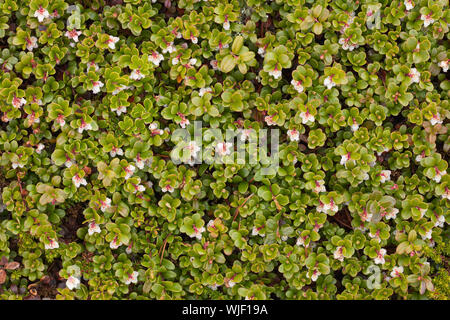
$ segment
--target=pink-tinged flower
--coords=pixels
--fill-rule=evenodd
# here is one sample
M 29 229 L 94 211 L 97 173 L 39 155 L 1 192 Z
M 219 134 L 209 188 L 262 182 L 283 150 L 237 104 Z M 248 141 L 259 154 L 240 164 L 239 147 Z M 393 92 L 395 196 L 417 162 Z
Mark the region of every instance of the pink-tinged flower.
M 397 208 L 394 208 L 390 211 L 392 212 L 387 213 L 385 216 L 387 220 L 391 219 L 395 219 L 396 218 L 399 211 Z
M 99 233 L 101 232 L 100 227 L 100 226 L 93 221 L 88 224 L 88 234 L 92 236 L 95 233 Z
M 49 244 L 45 244 L 45 249 L 55 249 L 59 248 L 59 245 L 57 241 L 52 239 L 47 239 L 49 240 Z
M 34 17 L 38 18 L 39 23 L 40 22 L 43 22 L 43 20 L 49 17 L 50 17 L 50 15 L 48 11 L 44 8 L 41 6 L 39 6 L 39 9 L 35 11 L 34 16 Z
M 126 106 L 120 106 L 116 108 L 111 108 L 111 109 L 113 112 L 114 110 L 119 117 L 122 113 L 126 113 L 127 111 L 127 110 Z
M 79 177 L 79 175 L 77 174 L 74 176 L 73 176 L 72 180 L 74 184 L 77 187 L 75 188 L 79 188 L 81 184 L 82 185 L 87 185 L 87 181 L 83 178 Z
M 322 192 L 326 192 L 326 188 L 324 182 L 325 184 L 324 180 L 317 180 L 319 181 L 315 181 L 315 185 L 314 192 L 318 193 Z
M 92 128 L 91 124 L 87 123 L 82 119 L 81 118 L 81 122 L 79 127 L 78 130 L 79 133 L 83 133 L 84 130 L 89 131 L 87 130 L 92 130 Z
M 60 116 L 59 114 L 55 120 L 61 127 L 61 128 L 64 127 L 65 123 L 66 123 L 64 119 L 64 115 L 60 114 Z
M 83 33 L 80 31 L 75 30 L 77 29 L 74 29 L 66 31 L 65 36 L 70 39 L 74 41 L 74 42 L 78 42 L 79 39 L 77 38 Z
M 440 115 L 438 111 L 437 113 L 433 115 L 432 119 L 430 121 L 431 125 L 442 124 L 443 122 L 441 118 L 440 119 Z
M 336 212 L 339 210 L 338 206 L 335 204 L 333 198 L 331 198 L 329 204 L 324 204 L 323 207 L 324 212 L 327 212 L 329 210 Z
M 258 228 L 257 227 L 253 227 L 252 232 L 252 236 L 260 235 L 261 237 L 265 237 L 265 234 L 259 231 L 263 228 L 262 227 Z
M 73 165 L 72 159 L 71 159 L 67 157 L 65 164 L 66 167 L 69 168 Z
M 372 218 L 373 214 L 369 214 L 366 209 L 367 208 L 364 208 L 362 213 L 360 215 L 361 219 L 363 222 L 370 221 Z
M 36 153 L 41 154 L 42 151 L 45 147 L 45 145 L 41 143 L 40 142 L 37 146 L 36 151 Z
M 151 130 L 152 135 L 159 135 L 163 134 L 163 130 L 157 128 L 158 126 L 158 124 L 154 122 L 149 125 L 150 132 Z
M 122 156 L 123 154 L 123 150 L 120 148 L 116 147 L 112 147 L 112 150 L 110 152 L 111 157 L 115 157 L 117 155 Z
M 414 7 L 415 6 L 412 0 L 404 0 L 404 4 L 405 6 L 407 11 L 412 10 Z
M 277 122 L 273 121 L 274 116 L 265 116 L 265 123 L 266 121 L 267 125 L 272 126 L 276 125 L 276 123 Z
M 190 38 L 192 42 L 192 43 L 197 44 L 198 40 L 198 38 L 194 36 L 191 36 Z
M 296 245 L 299 246 L 305 246 L 305 243 L 306 237 L 301 237 L 301 236 L 297 238 Z
M 304 89 L 303 85 L 302 87 L 302 83 L 301 81 L 297 81 L 293 79 L 292 78 L 291 83 L 294 87 L 294 88 L 298 93 L 302 93 Z
M 434 225 L 436 227 L 442 228 L 443 227 L 445 222 L 445 218 L 444 215 L 436 216 L 437 220 Z M 447 190 L 449 190 L 448 187 Z
M 379 173 L 380 177 L 380 181 L 381 183 L 385 183 L 385 182 L 390 180 L 391 170 L 382 170 L 380 174 Z
M 167 186 L 162 187 L 162 191 L 165 192 L 172 192 L 170 193 L 174 192 L 174 188 L 170 185 L 165 185 Z
M 77 277 L 71 276 L 67 279 L 66 283 L 66 287 L 71 290 L 76 289 L 78 289 L 80 286 L 80 279 Z
M 336 83 L 332 81 L 332 76 L 327 76 L 329 77 L 326 77 L 324 81 L 324 85 L 329 89 L 330 89 L 335 86 L 336 86 Z
M 27 103 L 27 101 L 23 98 L 19 98 L 15 96 L 14 97 L 12 100 L 12 104 L 15 108 L 19 108 Z
M 138 280 L 138 277 L 139 273 L 135 271 L 134 271 L 130 274 L 128 274 L 128 277 L 126 281 L 125 280 L 125 284 L 129 285 L 130 283 L 134 283 L 136 284 Z
M 442 171 L 440 171 L 437 167 L 433 168 L 435 169 L 435 175 L 433 179 L 435 181 L 439 183 L 441 180 L 442 176 L 443 176 L 447 174 L 446 170 Z
M 218 70 L 218 61 L 216 60 L 212 60 L 210 63 L 210 64 L 213 69 L 214 70 Z
M 163 55 L 155 51 L 153 51 L 153 53 L 148 57 L 148 61 L 153 63 L 155 66 L 159 66 L 159 65 L 164 59 Z
M 262 57 L 266 56 L 265 55 L 265 51 L 266 53 L 265 47 L 261 47 L 259 48 L 258 49 L 258 54 Z
M 385 259 L 384 257 L 386 254 L 386 249 L 382 248 L 378 251 L 377 250 L 377 255 L 374 260 L 375 264 L 383 264 L 385 263 Z
M 390 274 L 392 278 L 398 277 L 403 273 L 404 269 L 402 266 L 395 266 Z
M 130 75 L 130 79 L 135 80 L 139 80 L 145 78 L 145 74 L 144 76 L 139 69 L 135 69 L 137 70 L 133 70 Z
M 272 76 L 276 79 L 280 78 L 282 74 L 280 69 L 279 71 L 277 67 L 275 67 L 274 70 L 269 71 L 268 74 Z
M 100 81 L 93 81 L 92 84 L 93 85 L 92 92 L 95 94 L 99 93 L 101 88 L 105 85 Z
M 301 111 L 300 116 L 302 119 L 302 124 L 307 124 L 309 122 L 313 122 L 315 121 L 315 117 L 310 113 L 309 112 L 308 108 L 305 112 L 302 112 Z
M 128 247 L 125 249 L 127 250 L 125 250 L 127 254 L 131 254 L 132 252 L 132 243 L 130 243 Z
M 208 287 L 214 291 L 218 290 L 216 289 L 221 285 L 219 285 L 215 283 L 211 285 L 208 285 Z
M 230 28 L 230 24 L 227 18 L 227 16 L 225 16 L 225 20 L 223 24 L 224 31 L 225 30 L 229 30 Z
M 133 184 L 134 188 L 133 194 L 134 192 L 134 194 L 138 192 L 144 192 L 145 190 L 145 186 L 141 185 L 140 184 L 136 185 Z
M 420 81 L 420 72 L 415 68 L 411 68 L 410 72 L 406 75 L 409 77 L 410 77 L 413 83 L 419 83 Z
M 449 58 L 448 60 L 446 60 L 440 61 L 438 65 L 443 69 L 443 72 L 447 72 L 449 68 L 450 60 Z
M 346 50 L 352 51 L 358 47 L 358 45 L 353 45 L 355 44 L 350 43 L 350 37 L 348 38 L 340 38 L 338 42 L 342 47 L 345 51 Z
M 190 141 L 186 147 L 184 148 L 189 151 L 191 157 L 195 157 L 200 150 L 201 149 L 197 144 L 195 141 Z
M 376 239 L 379 244 L 381 241 L 380 235 L 380 231 L 378 231 L 374 234 L 373 235 L 370 231 L 369 233 L 369 237 L 373 239 Z
M 111 200 L 110 198 L 106 198 L 105 201 L 100 200 L 101 207 L 100 208 L 102 212 L 104 212 L 109 208 L 111 207 Z
M 111 36 L 110 34 L 108 41 L 107 39 L 108 47 L 113 50 L 115 49 L 115 45 L 119 40 L 119 38 L 114 36 Z
M 113 240 L 113 241 L 110 242 L 110 248 L 112 249 L 116 249 L 122 245 L 122 243 L 118 241 L 118 239 L 116 236 Z
M 142 170 L 143 169 L 145 165 L 145 161 L 139 156 L 139 153 L 135 159 L 135 161 L 136 167 Z
M 311 280 L 315 282 L 321 274 L 319 270 L 315 269 L 312 274 L 311 276 Z M 307 275 L 309 278 L 308 274 Z
M 135 171 L 135 167 L 131 164 L 127 166 L 124 169 L 124 170 L 126 173 L 125 180 L 129 179 L 134 173 Z
M 202 234 L 205 230 L 204 226 L 203 228 L 202 226 L 199 230 L 195 225 L 193 225 L 194 233 L 191 235 L 189 236 L 192 238 L 194 237 L 198 239 L 199 240 L 203 239 L 202 238 Z
M 184 115 L 180 114 L 178 115 L 182 118 L 181 119 L 180 123 L 179 123 L 182 128 L 184 128 L 190 124 L 190 122 Z
M 351 130 L 354 132 L 358 130 L 359 129 L 359 125 L 355 120 L 354 118 L 353 120 L 353 124 L 351 126 Z
M 252 131 L 252 129 L 245 129 L 243 130 L 242 130 L 241 134 L 240 139 L 242 142 L 247 141 L 245 140 L 249 139 L 250 135 Z
M 299 141 L 299 131 L 295 129 L 292 129 L 287 131 L 287 135 L 288 135 L 290 140 L 293 141 Z
M 99 66 L 93 61 L 92 61 L 88 63 L 87 66 L 87 72 L 91 69 L 89 68 L 94 68 L 94 71 L 98 71 L 99 70 Z
M 339 246 L 339 248 L 338 246 L 334 252 L 334 259 L 338 260 L 342 262 L 344 259 L 343 251 L 343 247 L 341 246 Z
M 176 65 L 180 62 L 179 59 L 180 56 L 176 56 L 178 57 L 175 57 L 171 60 L 172 64 L 172 65 Z
M 199 92 L 199 96 L 201 97 L 206 93 L 212 93 L 212 89 L 209 87 L 205 87 L 207 88 L 200 88 Z
M 38 48 L 37 39 L 36 37 L 32 36 L 30 38 L 26 38 L 26 46 L 27 50 L 32 51 L 33 51 L 34 48 Z
M 424 27 L 428 27 L 430 24 L 434 23 L 435 20 L 431 18 L 431 14 L 426 15 L 422 14 L 421 16 L 421 20 L 425 21 L 424 22 Z
M 173 47 L 173 42 L 169 42 L 171 43 L 168 43 L 166 48 L 161 51 L 164 53 L 171 53 L 175 51 L 176 50 L 174 46 Z
M 231 154 L 232 146 L 233 146 L 232 143 L 219 142 L 216 146 L 215 149 L 216 153 L 221 156 L 223 156 Z
M 351 154 L 349 151 L 348 153 L 341 156 L 341 160 L 340 163 L 341 165 L 345 165 L 351 158 Z

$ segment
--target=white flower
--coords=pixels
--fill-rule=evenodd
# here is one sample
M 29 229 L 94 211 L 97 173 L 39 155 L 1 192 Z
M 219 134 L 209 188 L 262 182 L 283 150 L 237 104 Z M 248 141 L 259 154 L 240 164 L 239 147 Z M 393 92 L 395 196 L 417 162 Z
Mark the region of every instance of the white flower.
M 351 126 L 351 130 L 354 132 L 358 130 L 359 128 L 359 127 L 358 123 L 354 122 Z
M 122 245 L 122 244 L 120 241 L 119 243 L 117 238 L 118 237 L 114 238 L 114 240 L 110 242 L 110 248 L 112 249 L 116 249 Z
M 198 40 L 198 38 L 194 36 L 191 36 L 191 41 L 195 44 L 197 44 Z
M 123 150 L 121 148 L 113 147 L 112 146 L 112 150 L 110 152 L 111 157 L 115 157 L 117 155 L 122 156 L 123 154 Z
M 134 80 L 139 80 L 145 78 L 145 74 L 144 76 L 138 68 L 137 70 L 133 70 L 130 75 L 130 78 Z
M 228 283 L 228 287 L 232 288 L 236 283 L 232 280 L 229 280 Z
M 208 287 L 214 291 L 218 290 L 216 289 L 221 285 L 219 285 L 215 283 L 211 285 L 208 285 Z
M 326 188 L 324 184 L 324 180 L 318 180 L 320 181 L 315 181 L 315 185 L 316 185 L 314 189 L 314 192 L 318 193 L 322 192 L 326 192 Z
M 316 270 L 314 270 L 312 275 L 311 278 L 312 281 L 316 281 L 321 274 L 320 271 Z
M 426 27 L 433 23 L 434 21 L 435 20 L 431 18 L 431 14 L 427 15 L 422 14 L 421 16 L 421 20 L 425 21 L 424 22 L 424 27 Z
M 405 0 L 404 3 L 405 6 L 408 11 L 413 9 L 414 7 L 414 2 L 413 4 L 412 0 Z
M 125 280 L 125 284 L 129 285 L 130 283 L 134 283 L 136 284 L 138 280 L 138 275 L 140 274 L 136 271 L 133 271 L 133 273 L 128 275 L 128 277 L 126 281 Z
M 110 198 L 106 198 L 105 201 L 101 201 L 100 199 L 101 206 L 101 209 L 103 212 L 109 208 L 111 207 L 111 200 Z
M 12 100 L 12 105 L 16 108 L 20 108 L 21 106 L 26 104 L 28 102 L 23 98 L 19 98 L 14 96 L 14 98 Z
M 299 246 L 304 246 L 305 244 L 305 240 L 304 238 L 300 236 L 300 238 L 299 236 L 296 242 L 296 245 Z
M 295 130 L 297 129 L 287 130 L 287 135 L 288 135 L 291 141 L 299 141 L 299 131 Z
M 125 180 L 129 179 L 134 173 L 135 171 L 135 167 L 131 164 L 127 166 L 124 169 L 126 173 Z
M 33 36 L 31 37 L 26 39 L 26 44 L 27 50 L 32 51 L 33 51 L 34 48 L 38 48 L 37 42 L 37 38 Z
M 39 6 L 39 9 L 35 11 L 34 16 L 35 17 L 37 17 L 39 22 L 44 22 L 42 21 L 50 16 L 48 11 L 44 8 L 41 6 Z
M 439 183 L 441 180 L 442 176 L 446 175 L 447 174 L 446 170 L 442 171 L 439 171 L 436 167 L 435 170 L 436 173 L 434 178 L 433 179 L 433 180 Z
M 133 193 L 141 192 L 145 191 L 145 186 L 139 184 L 137 185 L 133 185 L 134 187 L 135 188 Z
M 192 66 L 196 64 L 197 63 L 197 59 L 195 58 L 191 58 L 188 63 L 191 67 Z
M 214 69 L 212 70 L 218 70 L 218 62 L 217 60 L 213 60 L 210 62 L 212 68 Z
M 77 29 L 74 29 L 66 31 L 65 36 L 70 39 L 74 41 L 74 42 L 78 42 L 79 39 L 77 38 L 83 33 L 80 31 L 75 30 Z
M 297 81 L 293 79 L 292 78 L 291 83 L 294 87 L 294 88 L 298 93 L 302 93 L 304 89 L 303 85 L 302 87 L 302 83 L 301 81 Z
M 243 130 L 242 130 L 241 134 L 240 139 L 242 142 L 247 141 L 245 140 L 249 139 L 250 135 L 252 131 L 252 129 L 245 129 Z
M 220 156 L 224 156 L 229 154 L 231 153 L 232 143 L 228 143 L 220 142 L 216 145 L 215 149 L 216 153 L 220 155 Z
M 172 64 L 173 65 L 177 65 L 179 63 L 179 59 L 180 58 L 176 57 L 171 60 Z
M 73 162 L 70 160 L 72 159 L 67 159 L 65 163 L 65 165 L 68 169 L 69 168 L 73 165 Z
M 80 178 L 78 174 L 74 175 L 76 176 L 73 176 L 72 180 L 74 184 L 77 187 L 75 188 L 79 188 L 81 184 L 82 185 L 87 185 L 87 181 L 83 178 Z
M 386 253 L 386 249 L 382 248 L 378 251 L 377 250 L 377 255 L 375 259 L 374 260 L 375 264 L 384 264 L 385 262 L 385 261 L 384 257 Z
M 119 38 L 114 36 L 109 36 L 109 39 L 107 40 L 108 46 L 109 48 L 114 50 L 115 49 L 115 45 L 119 40 Z
M 67 279 L 66 283 L 66 287 L 71 290 L 76 289 L 78 289 L 80 286 L 80 279 L 76 277 L 72 276 L 71 276 Z
M 152 62 L 155 66 L 159 66 L 160 62 L 164 60 L 164 56 L 159 53 L 155 51 L 148 57 L 149 62 Z
M 415 68 L 411 68 L 410 73 L 407 74 L 411 79 L 413 83 L 419 83 L 420 81 L 420 72 Z
M 354 45 L 349 42 L 350 38 L 340 38 L 339 41 L 339 43 L 345 51 L 346 50 L 353 51 L 354 49 L 358 47 L 358 45 Z
M 180 121 L 180 125 L 183 129 L 184 128 L 190 124 L 190 121 L 186 118 L 183 116 L 184 117 L 179 116 L 183 119 Z
M 55 249 L 59 248 L 59 245 L 57 241 L 52 239 L 48 239 L 50 243 L 49 244 L 45 244 L 45 249 Z
M 136 167 L 137 167 L 142 170 L 144 168 L 145 164 L 144 160 L 142 159 L 138 156 L 135 160 Z
M 306 112 L 302 112 L 301 111 L 300 116 L 302 119 L 302 124 L 307 124 L 309 122 L 313 122 L 315 121 L 315 117 L 311 114 L 310 114 L 308 109 L 307 108 Z
M 92 84 L 93 85 L 92 92 L 95 94 L 99 93 L 101 88 L 105 85 L 100 81 L 93 81 Z
M 344 259 L 343 251 L 343 247 L 342 246 L 338 246 L 340 247 L 337 247 L 334 253 L 334 259 L 338 260 L 342 262 Z
M 202 226 L 199 230 L 195 225 L 193 225 L 194 233 L 191 235 L 190 236 L 191 238 L 195 237 L 199 240 L 201 240 L 202 236 L 202 234 L 205 230 L 204 226 L 203 228 Z
M 91 67 L 94 67 L 94 71 L 98 71 L 99 69 L 99 67 L 95 62 L 91 61 L 93 62 L 89 62 L 87 65 L 87 71 L 89 71 Z
M 265 53 L 265 48 L 264 47 L 260 47 L 258 50 L 258 54 L 262 56 L 260 57 L 264 57 Z
M 260 235 L 261 237 L 265 237 L 265 234 L 264 233 L 260 233 L 260 231 L 262 228 L 253 227 L 252 230 L 252 236 Z
M 171 185 L 167 185 L 163 187 L 162 190 L 164 192 L 171 192 L 171 194 L 174 190 L 174 189 Z
M 127 254 L 131 254 L 132 252 L 132 245 L 130 242 L 130 245 L 125 249 L 127 250 L 125 250 Z
M 364 222 L 369 221 L 372 219 L 373 214 L 369 214 L 366 209 L 367 208 L 364 208 L 362 214 L 359 216 L 361 216 L 361 220 Z
M 201 148 L 199 147 L 195 141 L 190 141 L 186 147 L 185 147 L 190 153 L 191 157 L 195 157 L 198 152 L 199 152 Z
M 392 212 L 387 213 L 385 217 L 386 217 L 387 220 L 391 219 L 395 219 L 396 218 L 399 211 L 397 208 L 394 208 L 390 211 Z
M 279 71 L 276 66 L 275 69 L 268 72 L 268 74 L 272 76 L 276 79 L 280 78 L 282 74 L 280 69 Z
M 432 119 L 430 121 L 431 125 L 442 124 L 443 122 L 441 118 L 440 119 L 440 115 L 438 111 L 435 115 L 433 115 Z
M 95 233 L 100 233 L 101 231 L 99 225 L 94 222 L 90 222 L 88 225 L 88 233 L 89 235 L 93 235 Z
M 230 23 L 227 21 L 226 20 L 223 24 L 223 28 L 226 30 L 229 30 L 230 28 Z
M 171 53 L 175 51 L 175 47 L 173 46 L 173 42 L 169 42 L 171 43 L 167 44 L 167 48 L 163 49 L 162 52 L 165 53 Z
M 441 227 L 443 227 L 445 222 L 445 218 L 444 215 L 441 215 L 437 217 L 437 221 L 436 221 L 434 226 L 437 227 L 443 228 Z
M 127 110 L 126 106 L 120 106 L 116 108 L 112 108 L 111 110 L 116 112 L 116 113 L 119 117 L 122 113 L 126 113 L 127 111 Z
M 444 72 L 447 72 L 449 68 L 449 65 L 450 59 L 448 60 L 446 60 L 440 61 L 438 65 L 442 68 Z
M 432 237 L 432 230 L 430 230 L 426 232 L 425 235 L 421 235 L 421 236 L 423 240 L 427 239 L 431 239 Z
M 79 134 L 80 133 L 83 133 L 84 130 L 91 130 L 92 128 L 91 124 L 89 124 L 85 122 L 82 120 L 81 119 L 81 123 L 78 129 Z
M 404 269 L 402 266 L 396 267 L 398 266 L 395 266 L 390 274 L 392 278 L 398 277 L 403 273 Z
M 351 157 L 351 153 L 349 152 L 346 154 L 341 156 L 341 160 L 340 163 L 341 165 L 345 165 L 350 159 Z
M 201 88 L 199 91 L 199 95 L 201 98 L 204 94 L 209 92 L 210 94 L 212 91 L 213 90 L 209 87 L 205 88 Z
M 40 154 L 45 147 L 45 145 L 41 143 L 40 142 L 37 146 L 36 151 L 36 153 Z
M 273 116 L 265 116 L 265 121 L 267 124 L 267 125 L 271 126 L 276 125 L 276 122 L 273 121 Z
M 330 89 L 336 85 L 336 83 L 334 83 L 331 76 L 328 76 L 326 79 L 325 77 L 324 84 L 328 89 Z
M 19 162 L 13 162 L 12 164 L 12 168 L 15 169 L 18 167 L 23 168 L 24 166 L 24 164 L 20 164 Z
M 390 180 L 391 170 L 382 170 L 380 174 L 380 181 L 381 183 L 385 183 L 385 182 Z

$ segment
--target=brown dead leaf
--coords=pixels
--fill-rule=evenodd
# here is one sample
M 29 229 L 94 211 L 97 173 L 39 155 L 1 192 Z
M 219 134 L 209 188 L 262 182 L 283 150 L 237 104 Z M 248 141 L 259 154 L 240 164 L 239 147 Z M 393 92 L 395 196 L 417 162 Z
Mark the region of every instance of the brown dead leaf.
M 19 268 L 20 267 L 20 263 L 18 262 L 9 262 L 5 264 L 5 269 L 10 270 L 15 270 Z
M 6 272 L 2 269 L 0 269 L 0 284 L 2 284 L 6 282 Z

